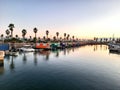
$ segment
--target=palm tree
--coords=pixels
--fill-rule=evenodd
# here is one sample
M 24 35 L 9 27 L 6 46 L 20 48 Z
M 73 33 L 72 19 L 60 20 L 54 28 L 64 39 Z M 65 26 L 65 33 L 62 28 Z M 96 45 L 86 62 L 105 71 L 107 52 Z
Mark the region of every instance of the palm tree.
M 106 39 L 107 38 L 104 38 L 104 43 Z
M 41 38 L 39 36 L 38 39 L 39 43 L 41 40 Z
M 38 30 L 36 27 L 33 29 L 33 31 L 35 34 L 35 39 L 34 37 L 35 43 L 35 48 L 36 46 L 36 40 L 37 42 L 36 34 Z
M 13 37 L 13 32 L 14 24 L 10 23 L 12 24 L 8 24 L 10 25 L 8 26 L 10 31 L 11 31 L 11 37 Z
M 72 36 L 73 42 L 74 40 L 74 36 Z
M 78 38 L 76 38 L 76 41 L 78 41 Z
M 108 38 L 106 38 L 106 43 L 108 40 Z
M 68 41 L 70 36 L 70 35 L 68 33 L 67 38 Z
M 35 42 L 36 40 L 36 34 L 38 30 L 36 27 L 33 29 L 33 31 L 35 34 Z
M 18 39 L 18 35 L 14 36 L 17 38 L 15 39 Z
M 96 39 L 96 37 L 94 37 L 94 42 Z
M 1 39 L 4 44 L 4 37 L 3 39 L 4 35 L 2 33 L 1 35 Z
M 46 38 L 44 35 L 43 38 L 44 42 Z
M 46 35 L 48 40 L 48 36 L 49 32 L 50 31 L 46 30 Z
M 10 33 L 10 32 L 7 28 L 6 33 L 8 37 Z
M 54 35 L 53 40 L 54 41 L 56 41 L 56 37 Z
M 31 41 L 32 37 L 33 36 L 29 36 L 29 40 Z
M 1 39 L 3 39 L 4 35 L 2 33 L 1 35 Z
M 115 41 L 115 38 L 112 38 L 112 41 Z
M 60 41 L 62 41 L 62 37 L 60 37 Z
M 66 38 L 66 33 L 64 33 L 64 41 Z
M 25 40 L 25 36 L 27 32 L 24 28 L 22 31 L 23 40 L 24 38 Z
M 59 32 L 56 32 L 57 39 L 58 41 Z

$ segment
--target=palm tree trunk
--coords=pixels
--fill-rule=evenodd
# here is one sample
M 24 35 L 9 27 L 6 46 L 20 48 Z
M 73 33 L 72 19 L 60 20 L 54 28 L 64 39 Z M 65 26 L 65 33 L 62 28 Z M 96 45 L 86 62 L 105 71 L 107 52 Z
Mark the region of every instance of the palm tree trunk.
M 35 42 L 36 40 L 36 32 L 35 34 Z
M 36 36 L 36 32 L 35 35 L 35 49 L 36 47 L 36 39 L 37 41 Z

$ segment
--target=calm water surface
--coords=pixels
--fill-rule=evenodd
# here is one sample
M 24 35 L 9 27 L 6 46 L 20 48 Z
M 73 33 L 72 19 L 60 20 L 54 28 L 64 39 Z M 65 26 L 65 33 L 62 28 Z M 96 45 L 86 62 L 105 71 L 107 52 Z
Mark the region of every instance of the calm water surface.
M 0 90 L 120 90 L 120 54 L 116 53 L 110 53 L 107 48 L 109 47 L 102 45 L 95 45 L 93 46 L 86 46 L 77 48 L 73 48 L 64 50 L 54 51 L 42 51 L 35 53 L 18 53 L 18 56 L 14 57 L 10 56 L 6 56 L 3 65 L 1 62 L 0 65 Z

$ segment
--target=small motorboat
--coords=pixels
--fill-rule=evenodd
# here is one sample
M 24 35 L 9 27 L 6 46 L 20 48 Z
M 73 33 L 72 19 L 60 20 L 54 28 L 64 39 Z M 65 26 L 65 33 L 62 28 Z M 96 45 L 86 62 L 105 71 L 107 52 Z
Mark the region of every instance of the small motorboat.
M 34 52 L 35 51 L 34 47 L 33 49 L 31 45 L 25 45 L 18 49 L 19 51 L 28 52 Z

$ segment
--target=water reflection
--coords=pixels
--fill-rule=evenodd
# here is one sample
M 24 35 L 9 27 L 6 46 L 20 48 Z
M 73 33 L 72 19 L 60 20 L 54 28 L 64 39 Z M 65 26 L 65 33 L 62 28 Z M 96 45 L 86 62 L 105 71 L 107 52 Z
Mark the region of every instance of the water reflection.
M 66 55 L 66 49 L 62 50 L 64 51 L 64 55 Z
M 14 57 L 15 56 L 11 56 L 10 68 L 11 71 L 14 71 L 15 67 L 14 60 L 13 61 Z
M 72 52 L 74 52 L 74 48 L 72 48 Z
M 113 54 L 120 55 L 120 52 L 114 51 L 109 51 L 108 46 L 106 45 L 94 45 L 93 47 L 93 51 L 99 51 L 97 50 L 103 51 L 107 51 L 108 49 L 109 53 L 109 54 Z
M 34 64 L 37 65 L 37 52 L 35 52 L 33 53 L 34 57 Z
M 72 55 L 74 55 L 74 56 L 78 54 L 73 54 L 77 52 L 75 51 L 79 51 L 80 48 L 82 48 L 80 51 L 80 53 L 90 49 L 95 52 L 96 52 L 98 51 L 100 53 L 99 51 L 106 51 L 108 50 L 108 46 L 106 45 L 94 45 L 92 46 L 88 46 L 82 47 L 71 48 L 60 50 L 48 51 L 50 50 L 46 51 L 48 50 L 41 50 L 37 52 L 29 52 L 31 53 L 23 52 L 19 52 L 18 55 L 19 58 L 17 59 L 21 59 L 22 57 L 22 61 L 24 65 L 25 64 L 29 61 L 28 59 L 29 59 L 31 60 L 32 59 L 32 62 L 35 66 L 38 65 L 39 59 L 39 57 L 40 59 L 42 55 L 44 61 L 48 61 L 50 60 L 50 56 L 52 56 L 52 55 L 56 58 L 60 58 L 62 56 L 66 56 L 71 54 L 69 53 L 73 53 Z M 15 64 L 14 59 L 15 61 L 17 57 L 13 56 L 5 56 L 5 60 L 7 61 L 9 65 L 9 69 L 12 71 L 14 71 L 17 66 L 15 66 Z M 1 64 L 0 65 L 0 69 L 3 69 L 4 72 L 4 63 L 3 63 Z M 112 54 L 116 54 L 120 55 L 120 53 L 114 52 L 110 52 L 107 54 L 111 53 Z M 84 51 L 81 50 L 83 49 Z M 100 52 L 102 53 L 104 52 Z M 32 58 L 30 58 L 31 56 Z
M 5 55 L 5 60 L 8 62 L 10 70 L 13 71 L 15 70 L 15 66 L 14 59 L 16 59 L 18 57 L 14 55 Z M 23 60 L 24 60 L 24 59 L 23 58 Z
M 46 88 L 46 90 L 50 89 L 50 90 L 54 89 L 55 90 L 57 88 L 56 87 L 61 90 L 70 90 L 68 89 L 77 90 L 85 90 L 87 86 L 87 90 L 94 90 L 92 89 L 99 90 L 104 90 L 102 89 L 109 90 L 119 90 L 120 76 L 120 61 L 118 56 L 117 58 L 115 54 L 111 57 L 108 52 L 107 46 L 103 45 L 96 45 L 94 46 L 87 46 L 75 48 L 70 48 L 61 50 L 49 51 L 41 50 L 37 52 L 31 52 L 27 53 L 23 52 L 19 53 L 18 57 L 10 56 L 5 56 L 5 60 L 1 62 L 0 63 L 0 87 L 2 90 L 6 90 L 10 87 L 10 90 L 14 90 L 18 89 L 23 88 L 23 90 L 29 89 L 33 90 L 37 88 L 35 87 L 38 86 L 37 89 L 42 90 L 43 90 L 46 85 L 50 88 Z M 22 82 L 23 83 L 19 84 L 21 80 Z M 11 71 L 16 71 L 14 72 L 9 72 Z M 16 82 L 17 86 L 15 84 Z
M 57 59 L 59 56 L 60 50 L 55 50 L 51 52 L 56 54 L 54 55 Z
M 104 51 L 108 50 L 108 46 L 106 45 L 94 45 L 93 47 L 93 51 L 98 51 L 99 49 L 102 50 L 106 50 Z
M 43 50 L 39 52 L 39 55 L 45 56 L 44 60 L 47 60 L 45 61 L 49 60 L 50 52 L 50 51 Z
M 31 53 L 32 53 L 33 57 L 34 64 L 37 65 L 37 58 L 38 52 L 25 52 L 20 52 L 19 55 L 22 56 L 23 63 L 26 64 L 28 59 L 30 59 L 31 55 Z M 29 57 L 29 55 L 30 55 L 30 56 Z
M 97 51 L 98 47 L 97 45 L 94 45 L 94 51 Z
M 67 54 L 69 54 L 71 50 L 72 49 L 67 49 Z
M 4 73 L 4 60 L 0 60 L 0 75 L 3 75 Z
M 26 64 L 27 60 L 26 53 L 24 51 L 23 55 L 24 53 L 23 58 L 23 63 Z
M 59 51 L 57 49 L 56 56 L 57 57 L 59 57 Z
M 120 55 L 120 52 L 113 51 L 109 51 L 109 54 L 113 54 Z

